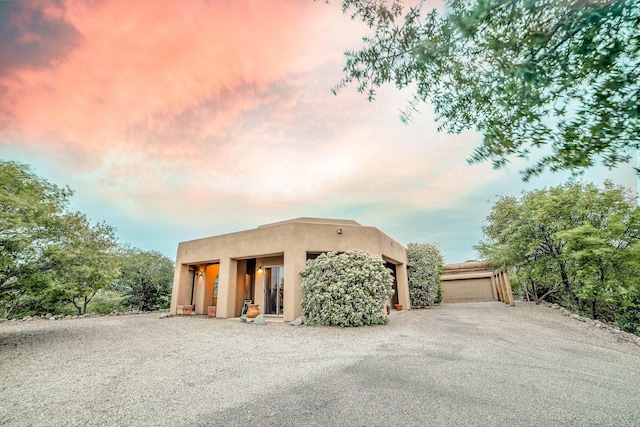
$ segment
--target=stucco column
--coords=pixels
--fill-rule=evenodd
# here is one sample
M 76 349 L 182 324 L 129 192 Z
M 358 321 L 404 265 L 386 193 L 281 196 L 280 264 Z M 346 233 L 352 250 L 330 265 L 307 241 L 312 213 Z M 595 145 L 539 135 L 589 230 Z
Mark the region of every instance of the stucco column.
M 495 295 L 497 295 L 497 301 L 503 301 L 502 293 L 501 290 L 501 286 L 499 280 L 498 274 L 494 271 L 491 277 L 492 284 L 494 289 L 493 290 Z
M 189 276 L 188 265 L 177 265 L 175 269 L 170 310 L 171 314 L 175 315 L 177 310 L 177 305 L 185 305 L 190 301 L 186 298 L 191 290 L 191 284 L 189 281 Z
M 511 306 L 515 306 L 515 300 L 513 294 L 508 272 L 504 271 L 503 274 L 505 284 L 508 295 L 510 300 L 509 303 Z
M 303 295 L 301 288 L 302 277 L 300 272 L 306 263 L 306 251 L 300 250 L 292 250 L 284 252 L 284 304 L 284 321 L 292 321 L 301 315 L 302 309 L 301 303 Z
M 411 307 L 408 282 L 407 269 L 406 264 L 397 264 L 396 267 L 396 276 L 398 299 L 398 303 L 402 305 L 403 309 L 410 310 Z
M 237 280 L 237 261 L 229 258 L 221 258 L 220 263 L 219 278 L 218 303 L 216 317 L 224 318 L 235 317 L 236 294 Z
M 196 286 L 194 303 L 195 307 L 195 314 L 206 314 L 206 306 L 205 298 L 206 290 L 206 279 L 203 271 L 197 271 L 196 274 L 195 286 Z

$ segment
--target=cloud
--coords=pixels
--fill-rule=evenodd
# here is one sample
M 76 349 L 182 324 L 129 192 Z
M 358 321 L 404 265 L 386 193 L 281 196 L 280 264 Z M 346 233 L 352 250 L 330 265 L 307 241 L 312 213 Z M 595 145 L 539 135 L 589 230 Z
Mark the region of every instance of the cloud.
M 479 230 L 478 212 L 488 209 L 486 194 L 516 190 L 517 173 L 491 170 L 488 164 L 469 167 L 465 160 L 480 140 L 473 131 L 454 136 L 437 133 L 433 113 L 426 106 L 408 127 L 397 118 L 411 95 L 392 87 L 382 88 L 373 104 L 351 87 L 334 96 L 330 90 L 342 77 L 343 49 L 356 48 L 366 29 L 340 13 L 339 3 L 284 1 L 153 1 L 129 2 L 0 2 L 0 46 L 9 46 L 0 55 L 19 50 L 20 44 L 33 46 L 4 62 L 0 70 L 0 152 L 6 157 L 28 162 L 53 182 L 76 189 L 74 206 L 96 220 L 104 220 L 122 230 L 122 238 L 144 247 L 172 238 L 162 250 L 172 256 L 177 241 L 250 228 L 267 223 L 300 216 L 353 218 L 366 225 L 374 225 L 400 241 L 438 241 L 456 250 L 466 238 L 467 249 L 478 241 L 469 230 Z
M 0 50 L 0 73 L 4 74 L 13 69 L 36 68 L 51 67 L 61 62 L 71 50 L 79 44 L 81 38 L 79 33 L 65 18 L 65 6 L 60 2 L 27 1 L 29 2 L 0 2 L 0 39 L 2 43 Z
M 285 78 L 296 67 L 308 68 L 315 62 L 310 54 L 300 54 L 300 41 L 312 36 L 305 27 L 305 18 L 310 18 L 313 11 L 297 2 L 284 2 L 276 8 L 262 2 L 189 2 L 155 1 L 128 3 L 125 8 L 120 2 L 76 3 L 68 8 L 51 3 L 44 11 L 52 9 L 57 20 L 48 20 L 37 15 L 46 13 L 29 6 L 31 2 L 12 2 L 6 5 L 17 35 L 3 34 L 9 41 L 25 38 L 50 41 L 36 51 L 45 53 L 22 57 L 10 71 L 4 70 L 1 81 L 8 101 L 2 106 L 8 125 L 3 134 L 23 144 L 47 145 L 49 153 L 54 156 L 71 145 L 78 155 L 78 163 L 69 166 L 84 170 L 98 166 L 101 158 L 111 151 L 131 147 L 138 149 L 156 149 L 155 142 L 144 136 L 131 138 L 136 129 L 153 129 L 160 132 L 191 110 L 206 111 L 207 126 L 197 130 L 207 134 L 232 125 L 238 112 L 255 105 L 246 88 L 262 91 L 272 82 Z M 193 136 L 187 128 L 182 128 L 180 136 L 173 141 L 173 146 L 181 146 Z M 52 58 L 58 58 L 54 68 L 44 70 L 39 67 L 42 62 L 53 63 Z M 220 103 L 219 108 L 209 109 L 213 100 Z M 40 33 L 32 33 L 31 26 L 38 26 Z M 82 38 L 82 44 L 68 42 Z M 171 151 L 166 143 L 160 150 Z M 300 55 L 309 61 L 300 62 Z

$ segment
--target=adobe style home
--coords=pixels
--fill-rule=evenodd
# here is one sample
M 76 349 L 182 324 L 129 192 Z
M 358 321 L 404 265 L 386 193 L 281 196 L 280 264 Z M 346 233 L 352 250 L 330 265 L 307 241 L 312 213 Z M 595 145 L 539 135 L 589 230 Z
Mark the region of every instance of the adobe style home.
M 359 249 L 380 255 L 395 275 L 394 285 L 395 293 L 391 303 L 399 303 L 408 309 L 410 305 L 407 275 L 407 253 L 403 246 L 374 227 L 363 226 L 352 220 L 300 218 L 261 226 L 254 229 L 179 243 L 170 312 L 175 315 L 186 307 L 193 308 L 196 314 L 207 314 L 211 307 L 215 307 L 216 316 L 222 318 L 239 317 L 246 300 L 259 305 L 261 313 L 267 316 L 281 317 L 283 321 L 292 321 L 301 314 L 302 291 L 301 287 L 302 277 L 299 273 L 308 260 L 316 258 L 319 254 L 330 251 L 343 252 L 354 249 Z

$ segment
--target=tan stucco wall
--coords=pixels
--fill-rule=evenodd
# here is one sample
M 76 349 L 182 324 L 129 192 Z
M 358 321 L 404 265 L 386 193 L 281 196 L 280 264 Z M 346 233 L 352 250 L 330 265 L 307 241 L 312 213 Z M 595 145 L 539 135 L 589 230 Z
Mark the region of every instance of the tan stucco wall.
M 243 302 L 244 277 L 243 260 L 256 258 L 256 271 L 259 266 L 284 265 L 285 283 L 284 321 L 290 321 L 300 315 L 302 294 L 300 287 L 302 278 L 298 272 L 305 266 L 307 252 L 345 251 L 358 248 L 382 256 L 385 260 L 396 264 L 399 303 L 410 308 L 406 267 L 407 259 L 406 250 L 403 246 L 375 228 L 362 226 L 354 221 L 303 218 L 295 220 L 261 226 L 256 229 L 179 243 L 176 261 L 176 270 L 170 312 L 175 315 L 177 306 L 190 304 L 191 287 L 188 265 L 196 266 L 219 263 L 219 282 L 217 316 L 225 318 L 238 316 Z M 255 273 L 255 302 L 262 303 L 262 275 Z M 206 304 L 200 300 L 206 300 L 207 295 L 202 290 L 196 302 L 196 314 L 204 307 L 202 314 L 206 313 Z
M 489 276 L 484 278 L 476 278 L 442 281 L 441 284 L 443 298 L 442 303 L 459 302 L 471 302 L 494 301 L 494 296 L 492 282 Z
M 482 262 L 467 262 L 465 263 L 447 264 L 443 266 L 443 274 L 440 279 L 441 280 L 442 298 L 442 303 L 457 302 L 470 302 L 493 301 L 498 299 L 492 279 L 494 273 L 488 263 Z

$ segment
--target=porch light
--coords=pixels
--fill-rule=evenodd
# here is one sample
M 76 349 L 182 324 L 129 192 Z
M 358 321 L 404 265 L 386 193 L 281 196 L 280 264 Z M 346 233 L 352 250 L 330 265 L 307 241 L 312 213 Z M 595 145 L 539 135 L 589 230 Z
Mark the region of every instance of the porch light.
M 204 268 L 202 267 L 200 267 L 198 274 L 199 277 L 203 277 L 204 273 Z
M 342 228 L 338 228 L 337 230 L 337 234 L 342 234 Z
M 259 265 L 258 270 L 259 273 L 262 273 L 263 270 L 262 265 Z

